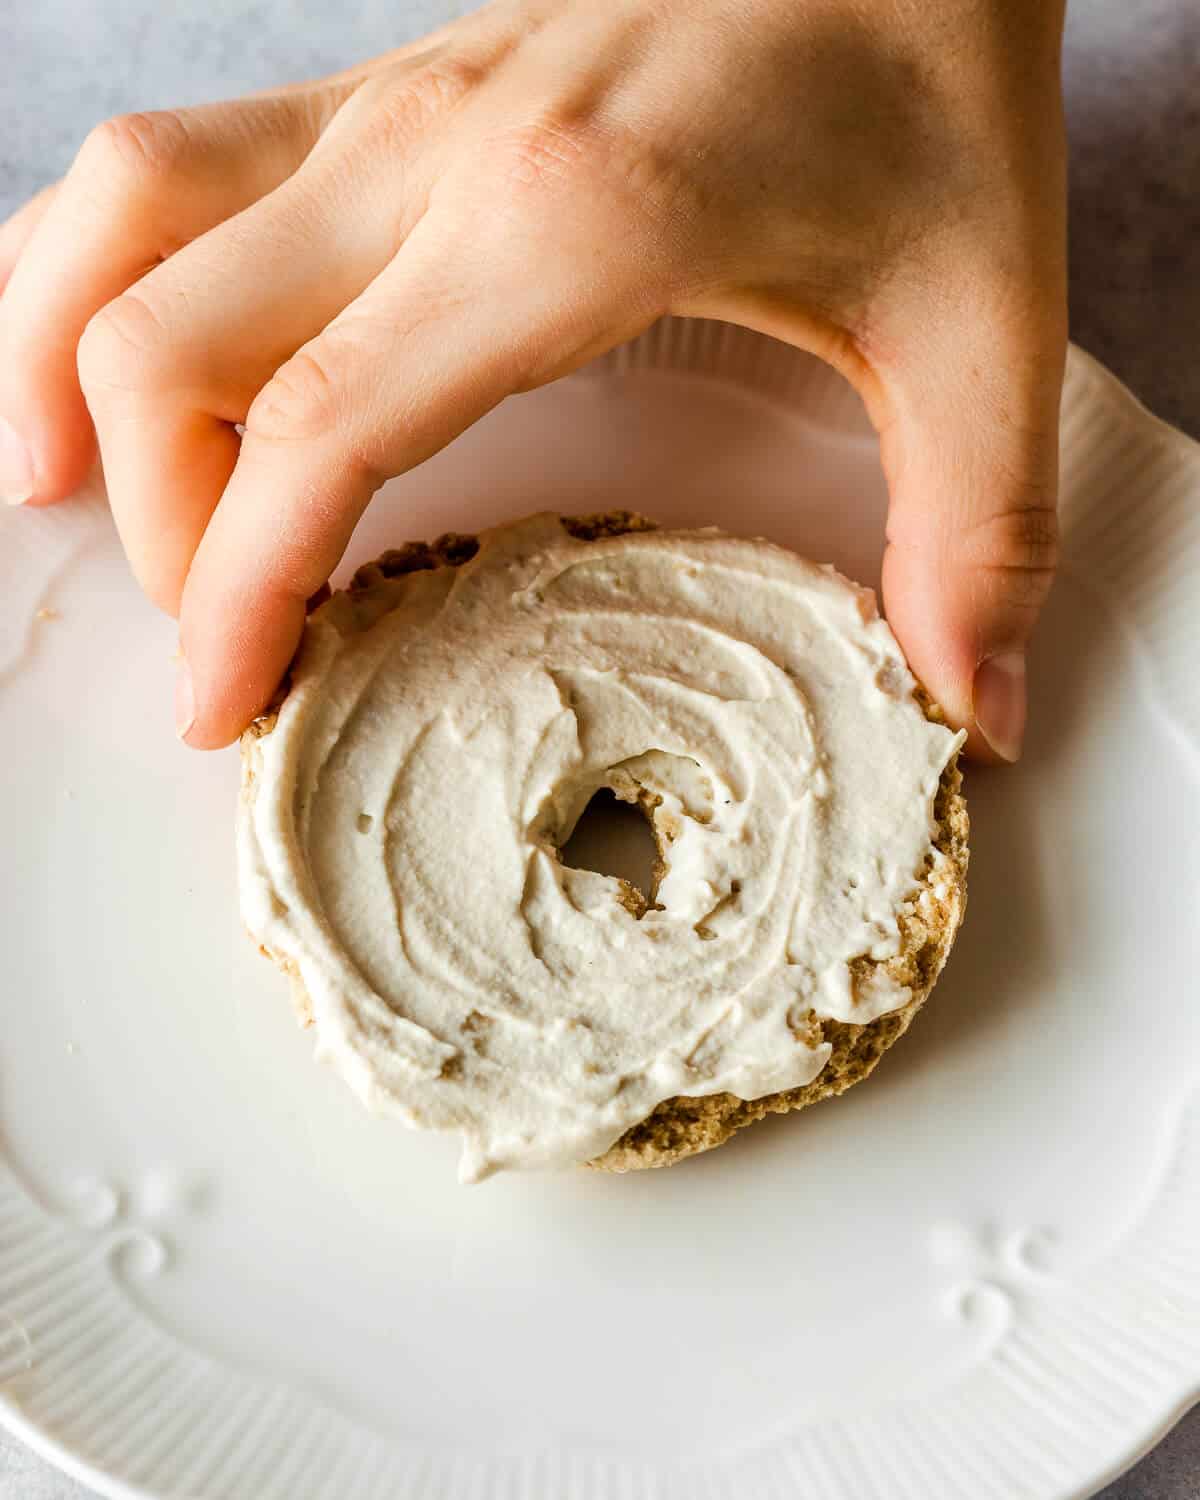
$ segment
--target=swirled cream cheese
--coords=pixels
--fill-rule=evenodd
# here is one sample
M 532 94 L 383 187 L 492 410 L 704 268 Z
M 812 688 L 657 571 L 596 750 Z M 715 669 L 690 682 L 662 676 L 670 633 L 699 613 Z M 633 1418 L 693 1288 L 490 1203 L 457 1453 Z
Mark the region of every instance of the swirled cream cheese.
M 290 689 L 271 732 L 250 741 L 238 846 L 244 919 L 260 944 L 299 973 L 317 1029 L 318 1047 L 370 1106 L 420 1127 L 460 1131 L 465 1181 L 501 1168 L 579 1162 L 598 1155 L 666 1098 L 728 1091 L 747 1100 L 812 1081 L 829 1057 L 810 1017 L 866 1022 L 909 1001 L 880 967 L 856 986 L 850 961 L 899 951 L 898 911 L 931 854 L 932 808 L 941 773 L 963 738 L 924 717 L 905 661 L 870 592 L 777 546 L 711 531 L 645 532 L 577 541 L 549 514 L 484 534 L 472 560 L 337 594 L 310 617 Z M 557 855 L 591 796 L 603 786 L 650 809 L 665 868 L 646 910 L 617 879 L 565 866 Z

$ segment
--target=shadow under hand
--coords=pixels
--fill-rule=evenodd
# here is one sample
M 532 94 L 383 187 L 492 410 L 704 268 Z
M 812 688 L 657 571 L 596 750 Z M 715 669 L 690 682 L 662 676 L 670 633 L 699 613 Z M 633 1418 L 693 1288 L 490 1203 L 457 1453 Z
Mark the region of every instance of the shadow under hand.
M 971 822 L 968 913 L 943 976 L 894 1056 L 884 1060 L 871 1086 L 878 1099 L 887 1079 L 899 1085 L 958 1046 L 977 1043 L 989 1029 L 1030 1022 L 1028 1012 L 1054 1003 L 1054 984 L 1060 961 L 1086 934 L 1063 929 L 1063 918 L 1082 924 L 1087 918 L 1086 902 L 1057 899 L 1062 879 L 1055 860 L 1085 846 L 1086 825 L 1095 811 L 1086 799 L 1071 795 L 1075 758 L 1087 749 L 1104 714 L 1105 697 L 1128 684 L 1128 677 L 1110 670 L 1114 654 L 1121 650 L 1118 627 L 1072 578 L 1061 578 L 1043 616 L 1030 666 L 1030 728 L 1023 760 L 1015 768 L 966 767 L 964 786 Z
M 1031 666 L 1030 732 L 1023 761 L 1011 770 L 967 766 L 964 787 L 972 823 L 968 913 L 943 976 L 907 1034 L 883 1060 L 867 1085 L 819 1106 L 817 1116 L 800 1122 L 777 1116 L 740 1135 L 726 1151 L 804 1151 L 803 1129 L 820 1150 L 852 1122 L 852 1114 L 871 1112 L 865 1131 L 881 1129 L 885 1112 L 901 1106 L 901 1092 L 912 1089 L 942 1099 L 931 1076 L 959 1066 L 978 1066 L 979 1054 L 1017 1030 L 1033 1037 L 1057 1004 L 1056 985 L 1094 918 L 1089 882 L 1083 873 L 1067 889 L 1062 870 L 1085 849 L 1094 806 L 1070 791 L 1084 757 L 1101 755 L 1105 715 L 1129 711 L 1114 695 L 1127 695 L 1132 674 L 1112 671 L 1113 660 L 1123 651 L 1118 624 L 1069 576 L 1060 581 L 1045 612 Z M 836 1107 L 840 1116 L 832 1122 L 824 1112 Z

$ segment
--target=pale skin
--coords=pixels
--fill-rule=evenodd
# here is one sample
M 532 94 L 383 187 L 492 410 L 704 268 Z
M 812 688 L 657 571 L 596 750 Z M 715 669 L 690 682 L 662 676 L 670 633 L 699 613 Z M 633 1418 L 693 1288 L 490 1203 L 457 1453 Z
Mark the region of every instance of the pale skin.
M 37 506 L 67 500 L 100 452 L 120 539 L 145 593 L 180 620 L 177 728 L 189 745 L 228 744 L 271 697 L 298 643 L 307 601 L 333 572 L 358 518 L 383 480 L 421 463 L 508 395 L 549 382 L 669 313 L 742 323 L 816 353 L 852 380 L 880 434 L 890 497 L 883 603 L 912 667 L 983 760 L 1016 760 L 1025 724 L 1025 653 L 1056 564 L 1057 417 L 1065 351 L 1065 161 L 1059 80 L 1060 0 L 502 0 L 418 43 L 329 78 L 226 104 L 117 118 L 94 130 L 64 180 L 32 200 L 0 229 L 0 488 L 10 503 Z

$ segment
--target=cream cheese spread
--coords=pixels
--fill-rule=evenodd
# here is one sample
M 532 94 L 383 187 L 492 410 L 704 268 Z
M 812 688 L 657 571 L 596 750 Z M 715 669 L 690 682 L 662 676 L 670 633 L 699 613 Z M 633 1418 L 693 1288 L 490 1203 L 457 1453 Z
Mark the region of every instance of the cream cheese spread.
M 370 1106 L 419 1127 L 460 1131 L 465 1181 L 505 1168 L 580 1162 L 598 1155 L 666 1098 L 727 1091 L 747 1100 L 812 1081 L 829 1058 L 811 1016 L 867 1023 L 911 998 L 878 967 L 856 984 L 850 962 L 899 951 L 898 911 L 932 857 L 933 803 L 942 772 L 964 738 L 925 718 L 902 655 L 870 592 L 769 542 L 740 540 L 713 530 L 640 532 L 584 542 L 546 514 L 483 534 L 471 560 L 337 594 L 312 615 L 275 728 L 248 744 L 249 780 L 238 829 L 243 915 L 255 939 L 298 971 L 315 1021 L 318 1047 Z M 650 808 L 666 867 L 644 912 L 617 879 L 563 865 L 557 854 L 592 795 L 605 786 Z

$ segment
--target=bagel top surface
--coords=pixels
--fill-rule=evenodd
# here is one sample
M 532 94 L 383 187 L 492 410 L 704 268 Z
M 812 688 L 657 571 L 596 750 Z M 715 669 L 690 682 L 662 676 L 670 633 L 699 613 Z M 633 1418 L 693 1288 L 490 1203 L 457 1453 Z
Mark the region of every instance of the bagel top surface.
M 938 782 L 964 737 L 925 717 L 904 659 L 870 592 L 775 545 L 713 531 L 587 530 L 546 513 L 420 555 L 370 566 L 311 615 L 282 706 L 247 732 L 238 853 L 243 913 L 253 936 L 300 978 L 317 1028 L 318 1047 L 370 1106 L 422 1127 L 460 1131 L 466 1181 L 500 1168 L 578 1162 L 597 1156 L 665 1099 L 725 1092 L 748 1100 L 814 1080 L 830 1055 L 814 1017 L 866 1023 L 909 1002 L 883 966 L 901 943 L 897 913 L 922 874 L 944 857 L 930 842 Z M 565 866 L 557 855 L 593 794 L 604 786 L 647 810 L 659 845 L 661 873 L 649 905 L 619 879 Z

